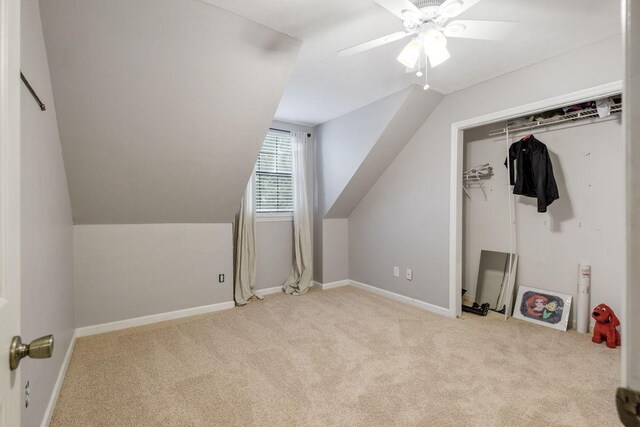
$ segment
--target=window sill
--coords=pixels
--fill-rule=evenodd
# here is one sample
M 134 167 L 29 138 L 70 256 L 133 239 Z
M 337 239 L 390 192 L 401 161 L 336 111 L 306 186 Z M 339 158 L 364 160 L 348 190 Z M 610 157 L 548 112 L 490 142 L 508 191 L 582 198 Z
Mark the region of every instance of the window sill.
M 293 217 L 292 213 L 279 213 L 271 214 L 263 213 L 261 214 L 256 214 L 256 222 L 283 222 L 292 221 Z

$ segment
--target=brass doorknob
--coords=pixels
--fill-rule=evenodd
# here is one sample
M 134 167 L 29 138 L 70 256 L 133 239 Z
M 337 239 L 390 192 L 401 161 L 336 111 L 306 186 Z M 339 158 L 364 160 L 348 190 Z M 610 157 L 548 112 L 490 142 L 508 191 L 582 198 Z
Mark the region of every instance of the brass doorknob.
M 10 367 L 11 371 L 17 369 L 21 361 L 24 357 L 37 358 L 35 359 L 49 358 L 52 356 L 54 344 L 54 338 L 52 334 L 35 339 L 30 344 L 23 344 L 20 336 L 14 336 L 11 343 L 9 357 Z

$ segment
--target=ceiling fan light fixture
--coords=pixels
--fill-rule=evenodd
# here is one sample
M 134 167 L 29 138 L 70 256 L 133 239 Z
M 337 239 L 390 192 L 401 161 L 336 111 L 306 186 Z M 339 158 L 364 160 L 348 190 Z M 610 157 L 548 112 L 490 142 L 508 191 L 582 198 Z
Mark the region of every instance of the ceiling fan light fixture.
M 440 31 L 432 27 L 426 29 L 422 34 L 422 38 L 425 52 L 429 60 L 431 67 L 435 67 L 449 59 L 451 55 L 446 47 L 447 43 L 447 38 Z
M 448 60 L 451 56 L 447 48 L 442 46 L 442 48 L 430 49 L 426 52 L 429 59 L 429 62 L 432 68 L 437 66 Z
M 412 69 L 415 68 L 416 64 L 421 53 L 422 45 L 418 39 L 414 38 L 408 43 L 397 58 L 398 61 L 405 66 Z
M 430 27 L 422 32 L 422 39 L 424 43 L 425 49 L 434 49 L 445 48 L 447 44 L 447 39 L 442 32 L 433 27 Z

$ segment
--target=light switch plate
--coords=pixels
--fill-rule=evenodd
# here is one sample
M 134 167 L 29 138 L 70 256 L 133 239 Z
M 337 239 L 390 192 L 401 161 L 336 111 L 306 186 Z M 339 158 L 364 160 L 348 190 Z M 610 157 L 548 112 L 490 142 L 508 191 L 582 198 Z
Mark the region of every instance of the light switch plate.
M 394 266 L 393 269 L 393 274 L 395 277 L 399 277 L 400 273 L 399 267 L 398 266 Z
M 412 269 L 407 268 L 409 269 L 406 270 L 406 279 L 408 280 L 412 280 Z

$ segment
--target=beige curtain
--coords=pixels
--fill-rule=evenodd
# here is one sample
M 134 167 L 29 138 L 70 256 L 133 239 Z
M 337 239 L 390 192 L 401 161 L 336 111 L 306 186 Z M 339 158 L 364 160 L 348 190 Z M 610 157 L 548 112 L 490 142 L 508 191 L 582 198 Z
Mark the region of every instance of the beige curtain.
M 312 252 L 310 222 L 310 213 L 307 196 L 307 177 L 306 158 L 307 152 L 306 133 L 300 132 L 292 132 L 293 168 L 293 193 L 294 209 L 293 213 L 294 233 L 294 262 L 289 276 L 283 287 L 283 292 L 294 295 L 302 295 L 306 293 L 311 283 L 312 267 Z
M 256 269 L 255 215 L 254 175 L 252 174 L 234 221 L 234 299 L 237 305 L 243 305 L 253 298 L 263 299 L 254 293 Z

